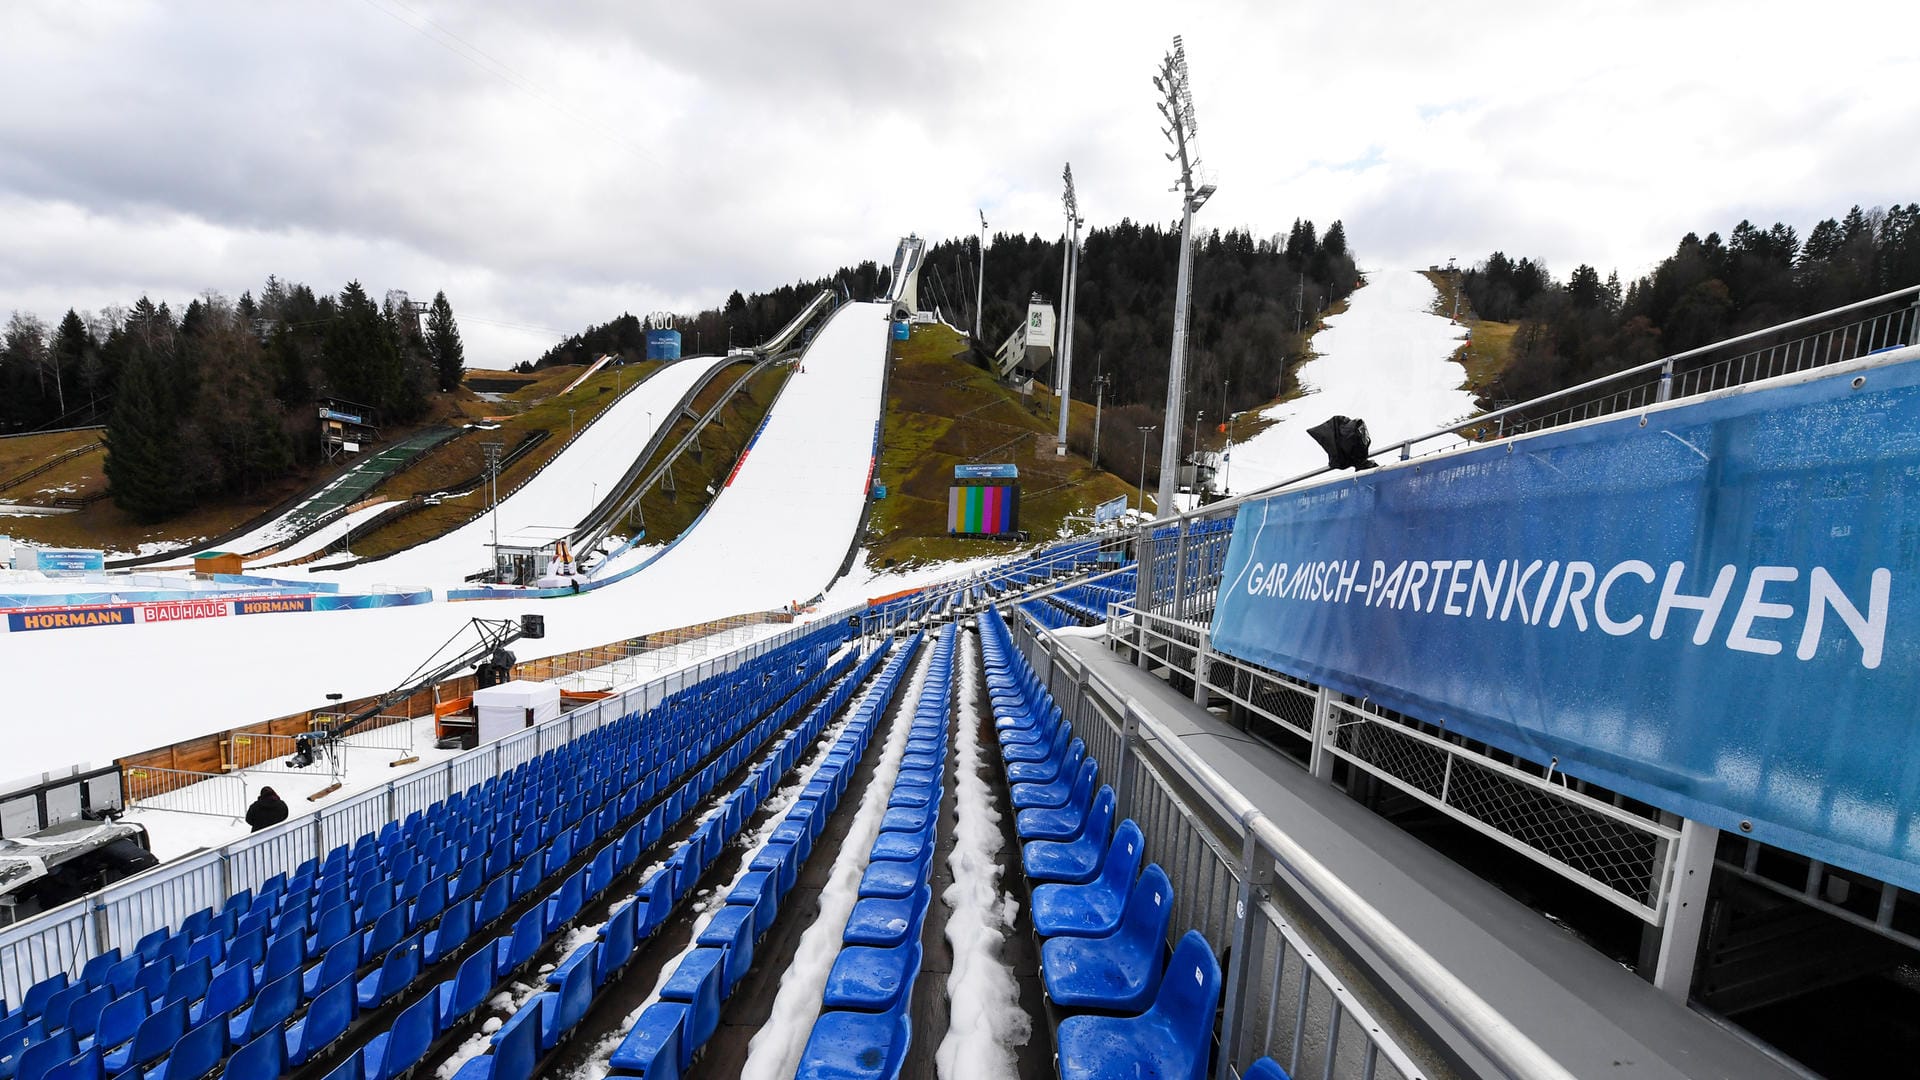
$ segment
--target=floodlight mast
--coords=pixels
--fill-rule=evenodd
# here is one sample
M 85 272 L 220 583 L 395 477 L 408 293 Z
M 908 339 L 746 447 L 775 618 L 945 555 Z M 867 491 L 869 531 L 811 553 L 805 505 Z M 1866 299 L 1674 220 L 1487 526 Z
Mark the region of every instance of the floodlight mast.
M 1183 39 L 1175 34 L 1173 48 L 1164 57 L 1153 83 L 1165 98 L 1156 105 L 1169 126 L 1162 131 L 1175 150 L 1166 157 L 1180 166 L 1179 182 L 1174 189 L 1182 194 L 1181 244 L 1176 287 L 1176 306 L 1163 431 L 1174 433 L 1172 438 L 1162 440 L 1157 512 L 1164 514 L 1176 508 L 1175 497 L 1178 482 L 1183 412 L 1192 248 L 1191 238 L 1192 216 L 1216 190 L 1212 183 L 1195 188 L 1192 174 L 1199 161 L 1190 158 L 1188 143 L 1198 134 Z
M 975 342 L 981 342 L 982 322 L 982 315 L 984 304 L 984 251 L 987 240 L 988 226 L 983 210 L 979 210 L 981 229 L 980 239 L 977 254 L 977 292 L 973 336 Z
M 1077 211 L 1077 198 L 1069 162 L 1063 172 L 1064 189 L 1063 202 L 1068 221 L 1068 230 L 1064 263 L 1066 279 L 1062 300 L 1059 373 L 1059 426 L 1056 450 L 1056 456 L 1064 456 L 1067 451 L 1068 425 L 1070 410 L 1073 331 L 1075 301 L 1077 293 L 1077 270 L 1079 251 L 1078 229 L 1083 222 Z

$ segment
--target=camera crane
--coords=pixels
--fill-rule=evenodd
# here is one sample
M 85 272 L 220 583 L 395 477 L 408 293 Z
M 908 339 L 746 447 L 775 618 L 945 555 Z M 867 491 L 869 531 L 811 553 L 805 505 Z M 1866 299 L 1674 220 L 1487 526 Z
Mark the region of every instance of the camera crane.
M 518 620 L 473 618 L 399 684 L 353 715 L 296 737 L 294 753 L 284 764 L 301 769 L 313 765 L 317 753 L 383 713 L 385 709 L 461 671 L 472 664 L 479 686 L 484 688 L 509 681 L 517 657 L 506 647 L 522 639 L 544 638 L 544 615 L 524 614 Z M 471 631 L 478 637 L 447 659 L 441 658 Z

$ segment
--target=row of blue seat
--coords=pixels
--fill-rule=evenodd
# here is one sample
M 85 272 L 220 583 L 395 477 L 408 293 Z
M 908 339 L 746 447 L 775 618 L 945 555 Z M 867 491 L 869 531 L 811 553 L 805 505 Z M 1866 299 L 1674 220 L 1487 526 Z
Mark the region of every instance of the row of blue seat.
M 416 893 L 393 892 L 391 878 L 375 878 L 335 896 L 328 891 L 328 874 L 351 874 L 353 860 L 365 852 L 388 860 L 437 813 L 458 814 L 459 796 L 358 842 L 351 853 L 335 849 L 323 864 L 302 866 L 294 877 L 336 900 L 318 926 L 308 927 L 301 886 L 276 876 L 256 896 L 237 893 L 218 914 L 206 909 L 184 920 L 179 931 L 149 934 L 124 963 L 114 954 L 89 960 L 77 984 L 66 987 L 64 973 L 33 988 L 19 1007 L 0 1021 L 8 1030 L 0 1054 L 0 1076 L 16 1072 L 35 1080 L 77 1050 L 73 1071 L 86 1076 L 95 1057 L 110 1074 L 153 1063 L 164 1071 L 175 1043 L 182 1043 L 202 1076 L 204 1059 L 291 1019 L 302 999 L 311 1001 L 326 1023 L 310 1026 L 304 1016 L 287 1029 L 288 1048 L 296 1062 L 304 1060 L 315 1034 L 333 1031 L 361 1005 L 378 1006 L 411 980 L 423 952 L 434 962 L 465 934 L 464 927 L 423 927 L 433 909 L 451 899 L 450 913 L 468 912 L 466 897 L 478 885 L 478 874 L 442 875 Z M 471 904 L 482 926 L 569 860 L 572 840 L 593 841 L 592 829 L 638 807 L 637 789 L 640 761 L 628 754 L 624 769 L 612 769 L 598 752 L 624 735 L 627 748 L 640 747 L 641 718 L 630 716 L 467 793 L 466 805 L 493 817 L 487 794 L 497 787 L 510 797 L 524 779 L 528 793 L 541 792 L 531 811 L 541 814 L 567 786 L 624 777 L 629 790 L 575 830 L 554 836 L 556 824 L 575 825 L 589 803 L 577 797 L 566 813 L 535 820 L 500 819 L 522 842 L 510 850 L 522 860 L 510 883 L 503 873 Z M 831 628 L 767 657 L 731 681 L 770 693 L 791 680 L 771 678 L 767 669 L 804 673 L 825 650 L 845 640 L 845 628 Z M 166 985 L 122 986 L 118 981 L 129 963 L 167 975 Z M 237 949 L 222 948 L 219 928 L 235 931 L 260 912 L 271 919 L 239 936 Z M 303 954 L 316 943 L 327 950 L 327 960 L 302 971 Z M 217 1047 L 208 1019 L 232 1013 Z M 171 973 L 176 945 L 187 949 L 185 970 Z M 261 953 L 258 939 L 267 928 L 274 931 L 273 947 Z M 380 969 L 361 977 L 359 969 L 377 957 Z M 710 733 L 730 726 L 709 721 L 695 725 Z M 606 862 L 585 869 L 610 878 Z M 394 940 L 409 929 L 424 930 L 403 942 Z M 403 891 L 422 878 L 410 870 Z M 537 853 L 529 847 L 548 840 L 553 846 Z M 559 891 L 570 897 L 577 876 Z M 217 975 L 209 968 L 215 957 L 223 961 Z M 517 928 L 513 939 L 526 940 L 525 928 Z M 92 1013 L 104 995 L 113 999 Z M 149 998 L 161 1007 L 149 1015 Z M 339 1004 L 349 998 L 342 1022 Z M 377 913 L 377 925 L 361 929 Z M 352 994 L 335 991 L 344 982 Z
M 550 1052 L 583 1017 L 594 993 L 630 961 L 638 942 L 658 928 L 660 918 L 642 922 L 649 910 L 631 899 L 617 906 L 592 940 L 580 946 L 546 977 L 551 989 L 535 996 L 497 1033 L 495 1052 L 464 1064 L 462 1075 L 488 1075 L 495 1066 L 523 1067 L 527 1076 L 540 1056 Z M 588 869 L 612 855 L 613 873 L 585 879 L 577 890 L 572 877 L 534 909 L 545 914 L 545 935 L 529 924 L 523 938 L 516 938 L 512 951 L 516 968 L 526 966 L 588 902 L 602 894 L 614 876 L 632 866 L 643 851 L 692 812 L 720 777 L 732 772 L 792 714 L 793 703 L 814 698 L 827 683 L 856 666 L 852 653 L 814 675 L 779 708 L 770 710 L 723 754 L 626 832 L 617 844 L 602 849 Z M 327 1080 L 382 1080 L 416 1064 L 435 1040 L 485 1000 L 499 980 L 489 985 L 482 971 L 461 983 L 475 961 L 470 958 L 456 977 L 429 996 L 437 1007 L 427 1008 L 424 999 L 402 1012 L 391 1028 L 374 1036 L 360 1053 L 343 1061 Z M 763 793 L 770 789 L 773 763 L 761 762 L 742 787 Z M 771 702 L 736 699 L 732 702 L 757 711 Z M 722 808 L 736 814 L 740 790 Z M 767 686 L 785 685 L 770 679 Z
M 780 740 L 739 786 L 699 821 L 692 835 L 673 850 L 639 888 L 634 899 L 614 909 L 595 937 L 567 956 L 547 978 L 552 989 L 521 1007 L 493 1037 L 488 1053 L 463 1063 L 457 1080 L 528 1080 L 542 1059 L 578 1023 L 598 993 L 615 978 L 631 958 L 637 942 L 653 934 L 694 890 L 701 875 L 790 769 L 886 653 L 884 647 L 866 656 L 806 717 Z M 756 860 L 728 898 L 730 927 L 763 933 L 782 885 L 790 888 L 795 870 L 783 866 L 776 851 L 770 861 Z M 706 1015 L 717 1023 L 718 1001 L 714 998 Z M 763 744 L 779 729 L 765 728 Z M 677 1037 L 672 1049 L 676 1062 L 680 1049 Z M 743 972 L 742 958 L 736 955 L 736 967 Z M 822 675 L 839 673 L 844 663 Z
M 1022 867 L 1032 888 L 1031 915 L 1041 942 L 1042 982 L 1050 1001 L 1069 1013 L 1056 1030 L 1056 1067 L 1063 1080 L 1090 1080 L 1151 1074 L 1175 1080 L 1201 1080 L 1206 1075 L 1221 976 L 1212 948 L 1197 930 L 1188 930 L 1166 957 L 1174 889 L 1156 864 L 1139 871 L 1144 846 L 1140 829 L 1129 819 L 1114 829 L 1115 799 L 1111 786 L 1094 787 L 1100 770 L 1016 647 L 998 610 L 988 610 L 979 621 L 986 681 L 1022 846 Z
M 865 694 L 787 812 L 748 862 L 748 870 L 727 894 L 721 907 L 703 927 L 661 988 L 660 999 L 644 1009 L 609 1060 L 612 1075 L 677 1080 L 717 1028 L 721 1006 L 751 966 L 754 949 L 767 932 L 858 765 L 923 638 L 916 634 L 900 649 Z
M 1082 625 L 1097 625 L 1105 622 L 1109 603 L 1133 603 L 1136 598 L 1135 572 L 1129 569 L 1100 578 L 1098 581 L 1065 587 L 1047 597 L 1046 601 L 1063 609 Z
M 931 900 L 931 881 L 944 788 L 957 627 L 949 622 L 939 633 L 909 729 L 903 757 L 851 911 L 843 932 L 842 945 L 826 978 L 822 1006 L 799 1062 L 795 1080 L 842 1080 L 898 1077 L 911 1040 L 910 1001 L 922 960 L 922 928 Z

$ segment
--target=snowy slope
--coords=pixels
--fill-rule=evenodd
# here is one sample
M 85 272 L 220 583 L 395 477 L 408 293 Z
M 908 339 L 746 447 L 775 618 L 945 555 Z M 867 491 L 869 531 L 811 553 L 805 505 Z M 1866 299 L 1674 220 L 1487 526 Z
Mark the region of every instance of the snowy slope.
M 737 476 L 680 544 L 635 577 L 588 594 L 544 600 L 438 603 L 410 608 L 239 616 L 133 627 L 95 627 L 0 635 L 0 672 L 6 673 L 9 724 L 0 729 L 0 773 L 16 775 L 92 762 L 320 705 L 331 690 L 352 698 L 390 689 L 473 617 L 506 618 L 533 611 L 546 615 L 547 639 L 515 646 L 522 658 L 561 652 L 735 613 L 772 609 L 822 589 L 848 550 L 863 502 L 886 355 L 885 305 L 861 304 L 842 308 L 817 335 Z M 584 508 L 598 466 L 573 468 L 575 453 L 591 446 L 584 437 L 540 478 L 553 484 L 554 506 Z M 444 581 L 448 568 L 469 565 L 456 544 L 440 561 L 423 559 L 418 568 L 428 581 Z M 637 442 L 607 452 L 614 477 L 631 461 Z
M 726 364 L 725 357 L 699 357 L 669 365 L 629 392 L 596 422 L 580 433 L 563 454 L 511 497 L 503 497 L 498 509 L 499 535 L 503 540 L 529 529 L 543 529 L 543 535 L 561 535 L 582 519 L 624 474 L 659 424 L 667 423 L 684 393 L 714 366 Z M 444 586 L 461 584 L 467 575 L 488 568 L 494 516 L 484 516 L 431 542 L 364 566 L 315 572 L 325 580 L 356 584 L 377 582 Z M 485 508 L 488 497 L 484 487 L 465 497 L 460 505 Z
M 1430 311 L 1437 289 L 1416 271 L 1370 271 L 1367 285 L 1353 293 L 1347 312 L 1330 318 L 1312 341 L 1317 357 L 1298 369 L 1305 396 L 1264 410 L 1263 414 L 1280 422 L 1233 448 L 1229 477 L 1232 493 L 1250 492 L 1326 465 L 1326 456 L 1305 430 L 1336 414 L 1364 418 L 1375 444 L 1425 433 L 1476 411 L 1473 396 L 1461 388 L 1465 372 L 1449 359 L 1464 337 L 1464 330 Z

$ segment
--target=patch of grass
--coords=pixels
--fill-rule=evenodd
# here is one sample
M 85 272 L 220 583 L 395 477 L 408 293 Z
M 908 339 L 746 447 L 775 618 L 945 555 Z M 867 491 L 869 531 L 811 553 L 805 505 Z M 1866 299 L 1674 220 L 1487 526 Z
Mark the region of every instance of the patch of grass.
M 0 481 L 8 480 L 60 454 L 91 444 L 103 441 L 104 431 L 99 429 L 32 435 L 21 435 L 0 439 Z M 0 498 L 15 498 L 19 489 L 9 488 Z M 35 482 L 29 481 L 23 488 Z
M 1051 395 L 1038 386 L 1029 399 L 969 360 L 964 337 L 938 324 L 916 326 L 907 342 L 894 342 L 877 480 L 888 488 L 888 496 L 874 502 L 867 537 L 874 566 L 963 559 L 1011 551 L 1018 546 L 999 541 L 957 539 L 947 535 L 947 496 L 955 465 L 973 462 L 1015 463 L 1021 471 L 1020 524 L 1037 541 L 1050 541 L 1088 516 L 1093 506 L 1117 496 L 1138 497 L 1133 485 L 1107 472 L 1096 470 L 1080 453 L 1055 454 L 1057 419 Z M 1091 445 L 1094 403 L 1074 401 L 1069 416 L 1069 445 Z
M 437 448 L 375 493 L 386 498 L 420 498 L 466 480 L 485 470 L 485 443 L 500 442 L 508 453 L 531 432 L 546 431 L 549 438 L 503 470 L 498 481 L 501 499 L 557 455 L 567 444 L 570 430 L 582 429 L 615 401 L 620 390 L 634 385 L 661 365 L 656 361 L 617 369 L 604 369 L 569 395 L 534 399 L 534 386 L 557 392 L 579 375 L 579 366 L 561 368 L 515 395 L 520 411 L 503 420 L 498 431 L 470 431 Z M 435 538 L 466 523 L 489 502 L 485 490 L 416 510 L 353 537 L 354 553 L 369 557 L 393 553 Z M 483 409 L 490 403 L 473 398 Z
M 1431 309 L 1434 314 L 1451 318 L 1458 310 L 1460 322 L 1469 330 L 1470 340 L 1457 349 L 1452 359 L 1463 366 L 1466 376 L 1462 387 L 1479 395 L 1506 368 L 1511 358 L 1511 346 L 1518 324 L 1511 322 L 1497 322 L 1477 318 L 1464 292 L 1456 289 L 1458 276 L 1442 270 L 1429 269 L 1421 272 L 1439 291 Z

